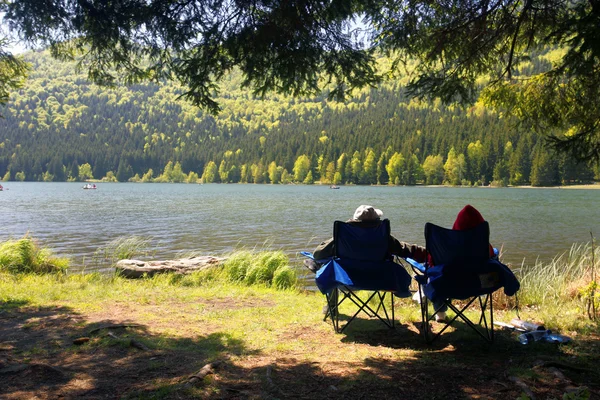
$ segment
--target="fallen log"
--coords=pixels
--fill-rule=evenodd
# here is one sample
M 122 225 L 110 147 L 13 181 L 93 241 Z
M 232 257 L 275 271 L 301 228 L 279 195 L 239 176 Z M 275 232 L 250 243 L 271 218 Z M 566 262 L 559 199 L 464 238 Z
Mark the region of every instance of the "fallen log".
M 106 325 L 100 326 L 89 331 L 87 335 L 91 335 L 101 330 L 106 329 L 128 328 L 133 327 L 140 327 L 143 325 L 131 323 L 133 324 L 116 324 Z
M 157 274 L 167 273 L 186 274 L 219 266 L 226 259 L 221 257 L 202 256 L 172 260 L 160 261 L 151 261 L 147 262 L 138 260 L 128 259 L 120 260 L 116 263 L 115 272 L 121 276 L 134 279 L 153 276 Z
M 186 386 L 194 386 L 199 384 L 208 374 L 212 374 L 220 367 L 222 362 L 217 361 L 212 363 L 207 364 L 200 369 L 196 374 L 190 376 L 186 382 Z

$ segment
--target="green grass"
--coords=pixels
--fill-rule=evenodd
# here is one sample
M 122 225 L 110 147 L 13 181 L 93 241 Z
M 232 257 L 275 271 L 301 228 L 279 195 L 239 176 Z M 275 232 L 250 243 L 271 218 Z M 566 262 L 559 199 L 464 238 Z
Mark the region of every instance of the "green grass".
M 240 292 L 241 287 L 253 287 L 255 291 L 270 288 L 282 290 L 296 290 L 299 283 L 296 270 L 290 266 L 288 257 L 282 251 L 261 251 L 241 250 L 228 255 L 223 266 L 187 275 L 164 274 L 138 281 L 133 281 L 118 277 L 91 273 L 63 276 L 69 265 L 68 259 L 55 257 L 49 249 L 41 248 L 33 238 L 26 236 L 18 240 L 10 240 L 0 243 L 0 271 L 19 275 L 11 277 L 2 274 L 2 281 L 11 280 L 16 288 L 3 289 L 0 299 L 25 300 L 39 304 L 66 299 L 77 301 L 86 309 L 98 309 L 103 301 L 134 298 L 141 304 L 172 299 L 186 301 L 194 297 L 183 288 L 201 288 L 205 296 L 216 296 L 225 286 L 229 292 Z M 561 331 L 587 331 L 595 329 L 595 325 L 586 316 L 586 302 L 589 298 L 589 288 L 592 281 L 592 253 L 590 244 L 574 244 L 570 250 L 547 263 L 537 262 L 532 266 L 526 266 L 515 270 L 522 286 L 517 298 L 521 318 L 540 322 L 553 329 Z M 115 240 L 97 251 L 100 258 L 112 265 L 119 259 L 151 255 L 151 245 L 149 239 L 138 237 L 123 237 Z M 496 310 L 504 308 L 508 321 L 516 315 L 514 298 L 505 299 L 499 291 L 495 295 Z M 419 315 L 412 310 L 402 317 L 413 321 Z M 596 271 L 600 262 L 600 250 L 596 248 L 594 258 Z M 596 301 L 600 295 L 597 290 Z
M 585 305 L 586 300 L 585 291 L 592 281 L 592 268 L 596 269 L 597 275 L 600 263 L 600 250 L 596 246 L 594 258 L 595 266 L 592 266 L 592 251 L 591 244 L 574 244 L 569 251 L 558 256 L 546 263 L 538 261 L 532 266 L 526 266 L 519 269 L 517 275 L 522 286 L 518 294 L 518 299 L 525 316 L 530 319 L 542 322 L 548 327 L 567 330 L 587 330 L 592 326 L 586 314 Z
M 33 239 L 27 235 L 19 240 L 10 240 L 0 243 L 0 271 L 6 271 L 12 273 L 61 273 L 66 272 L 70 262 L 65 258 L 55 257 L 49 249 L 40 247 L 38 243 Z
M 91 258 L 91 261 L 83 260 L 84 268 L 95 268 L 93 269 L 108 268 L 114 266 L 116 262 L 123 259 L 146 258 L 152 258 L 155 253 L 152 247 L 152 242 L 150 238 L 137 236 L 121 236 L 112 240 L 105 245 L 97 249 Z
M 234 253 L 228 257 L 224 264 L 224 270 L 227 277 L 233 282 L 239 282 L 248 285 L 259 285 L 274 286 L 280 289 L 294 288 L 299 281 L 294 269 L 289 266 L 289 259 L 282 251 L 270 251 L 254 252 L 245 250 Z

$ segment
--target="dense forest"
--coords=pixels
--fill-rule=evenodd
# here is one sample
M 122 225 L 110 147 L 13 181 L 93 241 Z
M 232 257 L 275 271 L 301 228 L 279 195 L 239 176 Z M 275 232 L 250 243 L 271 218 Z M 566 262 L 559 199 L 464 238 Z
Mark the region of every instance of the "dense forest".
M 403 77 L 388 81 L 380 87 L 362 91 L 344 103 L 328 101 L 325 96 L 317 98 L 295 98 L 272 94 L 264 99 L 255 99 L 250 91 L 240 88 L 241 75 L 233 73 L 222 83 L 219 96 L 222 112 L 214 116 L 180 99 L 182 90 L 172 84 L 149 84 L 109 89 L 90 84 L 74 65 L 53 60 L 46 51 L 26 53 L 25 58 L 33 67 L 27 83 L 0 112 L 0 176 L 3 180 L 56 181 L 101 179 L 109 181 L 170 182 L 276 183 L 373 184 L 527 185 L 544 186 L 588 182 L 600 179 L 598 166 L 576 164 L 564 155 L 556 155 L 548 149 L 542 136 L 520 126 L 515 120 L 489 110 L 479 104 L 466 108 L 410 99 L 405 95 Z M 527 75 L 541 71 L 549 65 L 553 52 L 549 51 L 521 65 L 520 74 Z

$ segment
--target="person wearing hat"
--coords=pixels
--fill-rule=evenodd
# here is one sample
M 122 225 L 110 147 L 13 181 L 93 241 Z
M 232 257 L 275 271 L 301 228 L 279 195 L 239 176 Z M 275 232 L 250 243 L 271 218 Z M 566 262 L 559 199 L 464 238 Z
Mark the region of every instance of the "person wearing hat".
M 424 247 L 413 244 L 402 242 L 390 235 L 389 240 L 389 245 L 388 249 L 391 255 L 395 255 L 404 258 L 409 257 L 419 262 L 425 262 L 427 255 Z M 372 228 L 380 225 L 383 217 L 383 212 L 369 205 L 361 205 L 356 209 L 352 218 L 346 223 L 366 228 Z M 321 260 L 331 258 L 335 253 L 333 237 L 317 245 L 313 253 L 314 259 L 306 259 L 304 262 L 305 266 L 313 272 L 316 272 L 322 265 L 314 260 Z

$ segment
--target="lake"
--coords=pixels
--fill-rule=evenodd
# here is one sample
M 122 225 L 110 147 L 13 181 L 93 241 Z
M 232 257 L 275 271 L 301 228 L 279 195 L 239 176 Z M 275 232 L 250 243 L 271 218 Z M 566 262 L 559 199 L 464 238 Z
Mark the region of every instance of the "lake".
M 150 238 L 157 259 L 173 258 L 190 252 L 208 255 L 218 255 L 240 248 L 283 250 L 296 262 L 296 253 L 303 250 L 312 251 L 316 244 L 332 235 L 333 220 L 348 220 L 358 205 L 367 204 L 380 208 L 391 222 L 392 234 L 403 241 L 424 245 L 423 227 L 426 221 L 450 228 L 458 212 L 466 203 L 475 206 L 490 223 L 492 245 L 503 248 L 505 262 L 516 264 L 533 264 L 537 258 L 547 260 L 569 249 L 573 243 L 590 242 L 590 231 L 600 236 L 600 190 L 586 189 L 569 190 L 561 189 L 413 187 L 383 187 L 343 186 L 338 190 L 332 190 L 327 186 L 281 185 L 259 185 L 98 183 L 98 190 L 82 190 L 83 183 L 4 182 L 6 190 L 0 193 L 0 240 L 23 237 L 27 232 L 58 255 L 71 257 L 76 269 L 108 242 L 122 236 L 140 236 Z

